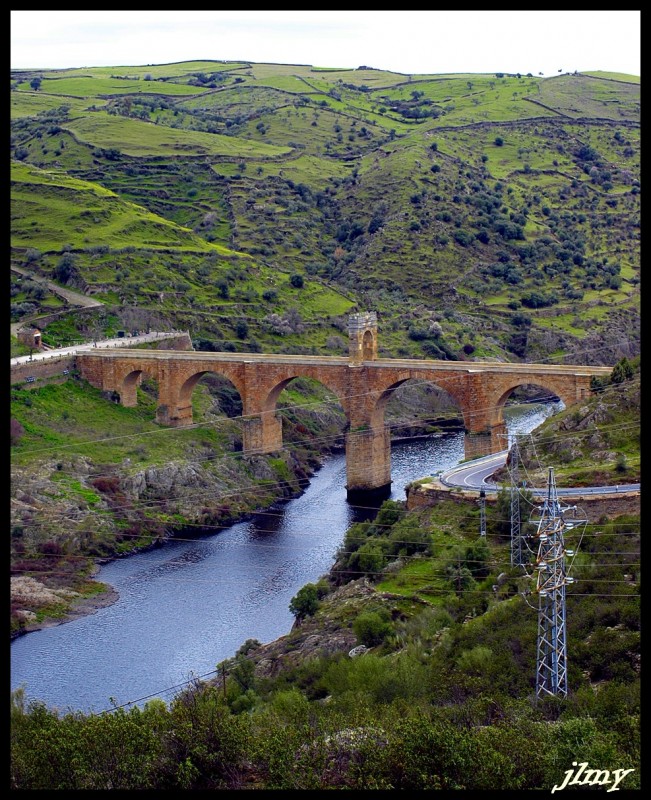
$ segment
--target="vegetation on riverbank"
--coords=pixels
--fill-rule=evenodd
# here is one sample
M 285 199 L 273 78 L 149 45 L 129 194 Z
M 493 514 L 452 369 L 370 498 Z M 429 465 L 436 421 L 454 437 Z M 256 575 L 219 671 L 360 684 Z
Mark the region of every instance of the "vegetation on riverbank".
M 319 70 L 309 66 L 208 62 L 12 74 L 12 263 L 12 323 L 63 309 L 42 279 L 97 297 L 103 307 L 58 315 L 43 325 L 43 342 L 55 346 L 121 329 L 190 329 L 196 350 L 345 354 L 346 315 L 357 310 L 378 311 L 381 356 L 616 365 L 624 357 L 633 371 L 543 426 L 544 436 L 523 447 L 523 465 L 533 474 L 554 465 L 561 481 L 639 478 L 640 102 L 639 79 L 610 75 L 401 75 L 374 69 Z M 374 520 L 349 529 L 332 572 L 292 601 L 297 623 L 289 635 L 267 646 L 245 641 L 234 658 L 216 666 L 214 680 L 190 684 L 167 705 L 160 699 L 98 715 L 56 711 L 11 693 L 11 789 L 551 789 L 580 761 L 599 771 L 630 770 L 621 788 L 640 789 L 640 517 L 635 514 L 598 518 L 574 537 L 573 584 L 567 598 L 569 697 L 535 701 L 536 611 L 530 576 L 510 565 L 508 503 L 503 495 L 487 507 L 487 537 L 479 537 L 479 507 L 451 501 L 409 512 L 403 503 L 386 503 Z M 204 376 L 192 393 L 194 427 L 174 430 L 155 425 L 156 388 L 143 381 L 135 408 L 124 408 L 72 375 L 58 384 L 11 388 L 11 510 L 12 633 L 59 618 L 102 587 L 92 580 L 94 563 L 159 544 L 187 524 L 211 531 L 301 490 L 323 453 L 342 444 L 346 418 L 322 387 L 297 379 L 279 396 L 285 449 L 268 457 L 241 458 L 240 397 L 218 376 Z M 459 413 L 435 388 L 410 395 L 408 387 L 387 419 L 397 436 L 456 423 Z
M 12 788 L 225 789 L 493 789 L 545 789 L 561 784 L 573 761 L 585 761 L 598 770 L 631 769 L 621 788 L 640 788 L 639 515 L 600 520 L 587 528 L 574 572 L 577 582 L 567 601 L 569 697 L 535 700 L 536 613 L 522 593 L 533 580 L 508 564 L 508 537 L 501 533 L 504 507 L 490 507 L 486 540 L 478 537 L 478 510 L 465 503 L 448 502 L 407 514 L 403 503 L 388 501 L 374 522 L 353 527 L 345 539 L 334 572 L 319 584 L 316 603 L 287 637 L 265 646 L 248 640 L 233 659 L 216 666 L 214 681 L 195 681 L 167 703 L 155 698 L 140 708 L 118 708 L 105 714 L 57 713 L 36 702 L 26 704 L 20 689 L 12 695 Z M 372 543 L 381 558 L 363 559 L 364 543 Z
M 233 658 L 215 666 L 215 679 L 192 683 L 169 703 L 152 699 L 142 708 L 118 708 L 106 714 L 57 713 L 37 702 L 26 703 L 19 689 L 12 697 L 12 784 L 13 788 L 288 789 L 325 788 L 464 789 L 500 787 L 548 789 L 561 784 L 573 761 L 585 761 L 599 770 L 632 769 L 621 788 L 640 788 L 640 611 L 640 515 L 601 517 L 566 539 L 577 553 L 572 563 L 573 588 L 567 599 L 569 698 L 535 701 L 536 616 L 532 579 L 509 563 L 510 500 L 505 493 L 486 507 L 487 537 L 479 537 L 479 508 L 475 502 L 446 501 L 408 513 L 404 502 L 387 501 L 374 520 L 349 528 L 330 574 L 298 594 L 292 607 L 298 621 L 289 635 L 267 645 L 248 640 Z M 152 419 L 145 388 L 136 409 L 122 409 L 75 382 L 17 395 L 25 432 L 18 463 L 44 478 L 44 463 L 25 452 L 59 436 L 65 407 L 77 415 L 82 443 L 84 417 L 114 428 L 117 418 L 126 433 L 131 413 Z M 327 419 L 311 385 L 299 383 L 281 402 L 288 417 L 288 449 L 306 447 L 308 424 L 315 439 Z M 636 373 L 618 384 L 600 387 L 583 412 L 594 436 L 602 433 L 594 411 L 606 401 L 611 414 L 605 429 L 631 423 Z M 53 482 L 78 511 L 113 513 L 91 471 L 77 477 L 51 463 Z M 139 453 L 119 453 L 120 463 L 135 456 L 156 464 L 158 436 L 135 437 Z M 196 394 L 198 414 L 210 408 L 224 426 L 237 423 L 215 407 L 209 384 Z M 41 561 L 61 573 L 65 553 L 35 551 L 29 570 Z M 551 418 L 531 437 L 539 453 L 548 452 L 537 441 L 552 443 L 557 418 Z M 23 532 L 12 535 L 12 544 L 38 541 L 36 519 Z M 415 399 L 408 396 L 395 418 L 405 424 L 405 411 L 414 412 Z M 182 447 L 198 447 L 197 431 L 183 431 Z M 233 396 L 222 387 L 218 406 L 232 409 Z M 41 529 L 53 535 L 55 518 Z M 119 440 L 106 442 L 108 448 L 125 447 Z M 540 758 L 531 759 L 531 746 L 539 748 Z

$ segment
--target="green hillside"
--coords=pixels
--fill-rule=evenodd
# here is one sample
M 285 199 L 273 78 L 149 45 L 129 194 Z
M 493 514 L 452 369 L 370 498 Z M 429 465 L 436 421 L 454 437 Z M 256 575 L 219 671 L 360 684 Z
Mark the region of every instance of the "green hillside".
M 212 311 L 232 318 L 230 325 L 186 307 L 167 308 L 169 325 L 192 329 L 201 339 L 231 342 L 235 348 L 319 352 L 333 333 L 332 320 L 354 308 L 378 311 L 384 355 L 530 360 L 569 357 L 576 361 L 611 364 L 639 349 L 640 211 L 640 80 L 606 73 L 562 74 L 552 78 L 506 74 L 402 75 L 375 69 L 326 70 L 307 65 L 201 61 L 175 64 L 15 73 L 11 77 L 12 158 L 16 162 L 90 183 L 114 193 L 102 202 L 111 224 L 93 207 L 83 219 L 79 194 L 50 187 L 27 188 L 25 179 L 13 184 L 12 261 L 51 278 L 66 247 L 75 249 L 77 283 L 95 281 L 97 247 L 108 248 L 100 281 L 118 316 L 123 302 L 147 308 L 153 293 L 173 289 L 159 273 L 160 261 L 145 254 L 147 280 L 121 267 L 116 256 L 124 247 L 172 253 L 178 284 L 200 267 L 208 284 L 226 281 L 228 287 L 211 300 Z M 238 285 L 217 262 L 198 267 L 194 253 L 214 253 L 215 244 L 243 255 Z M 310 326 L 290 340 L 274 332 L 265 318 L 298 314 Z M 432 314 L 443 330 L 434 337 L 427 328 Z M 303 285 L 297 292 L 283 289 L 292 276 Z M 319 319 L 309 319 L 304 309 L 320 307 Z M 245 320 L 248 335 L 238 337 L 235 327 Z M 17 302 L 11 319 L 22 319 Z
M 201 60 L 167 64 L 11 73 L 11 327 L 49 314 L 39 327 L 48 346 L 91 340 L 125 329 L 188 330 L 196 350 L 340 355 L 348 352 L 346 317 L 357 310 L 378 312 L 379 356 L 613 365 L 611 379 L 592 382 L 590 396 L 550 419 L 522 444 L 522 473 L 539 483 L 553 465 L 560 485 L 629 483 L 640 479 L 640 79 L 601 72 L 543 77 L 515 74 L 404 75 L 377 69 Z M 502 491 L 485 509 L 486 535 L 481 538 L 479 504 L 456 497 L 429 504 L 385 503 L 373 520 L 350 525 L 330 574 L 300 590 L 289 606 L 297 621 L 289 635 L 266 645 L 250 639 L 207 680 L 192 679 L 175 697 L 98 715 L 50 710 L 16 690 L 11 697 L 11 789 L 552 789 L 579 763 L 626 776 L 621 789 L 640 788 L 640 520 L 634 496 L 592 511 L 590 523 L 567 534 L 576 556 L 567 595 L 568 697 L 535 698 L 537 600 L 531 596 L 532 576 L 510 562 L 511 497 Z M 243 399 L 227 379 L 205 373 L 191 393 L 194 426 L 174 429 L 155 423 L 159 387 L 145 377 L 137 386 L 137 406 L 127 408 L 81 379 L 73 365 L 67 373 L 11 386 L 10 635 L 39 628 L 108 588 L 92 579 L 96 562 L 161 544 L 181 529 L 212 530 L 299 494 L 327 451 L 343 447 L 346 417 L 332 395 L 316 382 L 296 378 L 277 397 L 284 449 L 251 458 L 241 456 Z M 407 383 L 385 406 L 393 432 L 408 436 L 463 424 L 444 390 Z M 52 291 L 48 281 L 93 297 L 101 306 L 80 309 Z M 12 355 L 30 351 L 12 335 Z M 530 513 L 531 499 L 522 492 L 521 514 Z

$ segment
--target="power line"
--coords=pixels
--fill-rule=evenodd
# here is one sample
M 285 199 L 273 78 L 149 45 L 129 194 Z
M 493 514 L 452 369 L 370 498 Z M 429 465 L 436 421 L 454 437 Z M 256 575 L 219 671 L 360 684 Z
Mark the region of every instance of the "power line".
M 136 433 L 79 442 L 68 445 L 58 445 L 46 448 L 29 449 L 23 450 L 21 454 L 30 454 L 55 450 L 68 447 L 80 447 L 84 445 L 162 433 L 180 432 L 245 419 L 251 416 L 242 414 L 218 420 L 196 423 L 178 428 L 162 427 L 158 429 Z M 335 404 L 341 405 L 340 397 L 317 401 L 310 401 L 305 403 L 286 406 L 277 410 L 278 412 L 302 409 L 314 406 L 320 407 L 326 405 L 331 406 Z M 465 380 L 464 376 L 451 376 L 447 378 L 437 379 L 436 383 L 425 380 L 410 380 L 410 386 L 429 386 L 457 382 L 461 380 Z M 503 406 L 488 406 L 472 410 L 465 415 L 469 417 L 503 408 Z M 342 401 L 374 396 L 376 392 L 367 392 L 342 396 Z M 556 396 L 548 394 L 540 397 L 540 401 L 544 402 Z M 387 390 L 384 394 L 395 393 L 401 387 L 397 386 Z M 451 419 L 451 414 L 444 417 L 434 417 L 432 421 L 447 419 Z M 395 423 L 396 428 L 404 424 L 404 422 Z

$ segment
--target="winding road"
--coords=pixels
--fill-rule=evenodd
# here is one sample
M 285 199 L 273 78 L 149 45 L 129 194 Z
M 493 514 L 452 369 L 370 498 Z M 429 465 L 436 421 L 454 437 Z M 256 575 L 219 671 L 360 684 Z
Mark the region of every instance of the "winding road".
M 443 472 L 435 476 L 443 484 L 451 488 L 461 488 L 472 491 L 497 492 L 501 487 L 489 480 L 493 473 L 505 464 L 509 450 L 504 450 L 463 464 Z M 640 492 L 640 483 L 606 486 L 557 488 L 557 495 L 562 496 L 610 495 L 619 493 Z M 524 487 L 537 497 L 546 496 L 547 488 L 536 488 L 528 485 Z

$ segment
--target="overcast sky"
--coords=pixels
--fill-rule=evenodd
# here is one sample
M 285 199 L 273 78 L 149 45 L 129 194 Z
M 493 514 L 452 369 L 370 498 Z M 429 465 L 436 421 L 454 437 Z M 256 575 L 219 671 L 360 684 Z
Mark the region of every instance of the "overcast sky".
M 549 76 L 564 72 L 601 70 L 640 75 L 641 11 L 23 11 L 10 11 L 10 60 L 12 69 L 28 68 L 51 69 L 98 66 L 131 66 L 161 64 L 189 60 L 238 60 L 349 68 L 363 65 L 407 74 L 460 72 L 491 73 L 498 71 Z

